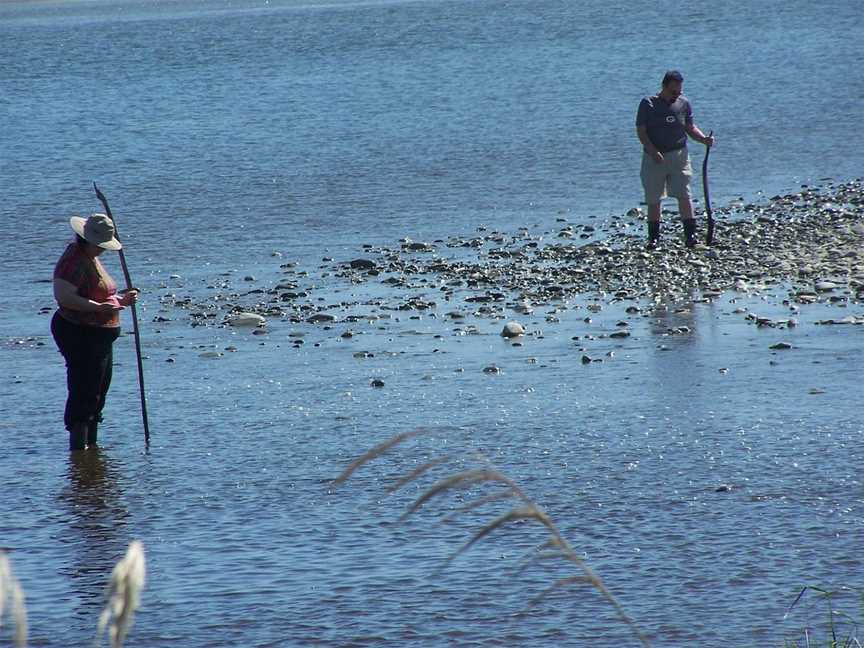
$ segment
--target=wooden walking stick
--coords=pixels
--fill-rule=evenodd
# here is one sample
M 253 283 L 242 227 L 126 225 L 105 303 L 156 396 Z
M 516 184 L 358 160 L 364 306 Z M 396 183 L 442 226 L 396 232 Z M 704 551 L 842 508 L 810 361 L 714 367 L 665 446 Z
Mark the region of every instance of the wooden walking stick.
M 137 359 L 137 363 L 140 392 L 140 396 L 146 447 L 149 447 L 149 430 L 145 394 L 140 338 L 136 307 L 132 302 L 131 307 L 134 331 L 134 336 Z M 95 182 L 93 184 L 97 197 L 102 204 L 108 217 L 114 225 L 115 233 L 115 238 L 120 239 L 116 221 L 113 216 L 105 196 L 98 188 Z M 125 260 L 124 249 L 121 247 L 119 254 L 122 270 L 124 274 L 127 290 L 133 289 L 133 287 L 127 265 Z
M 711 206 L 710 200 L 707 169 L 708 165 L 708 160 L 711 147 L 706 145 L 706 150 L 702 166 L 702 178 L 705 206 L 707 217 L 706 245 L 711 245 L 713 241 L 715 223 Z M 709 132 L 709 137 L 713 136 L 713 130 Z

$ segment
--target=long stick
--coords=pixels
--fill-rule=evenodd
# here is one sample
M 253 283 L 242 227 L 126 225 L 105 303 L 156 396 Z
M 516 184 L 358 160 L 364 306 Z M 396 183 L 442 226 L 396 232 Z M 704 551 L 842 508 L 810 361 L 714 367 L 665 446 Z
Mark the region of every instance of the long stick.
M 137 363 L 140 392 L 140 397 L 145 438 L 145 446 L 149 447 L 149 437 L 150 439 L 146 403 L 139 328 L 135 303 L 131 303 L 131 308 L 134 330 L 134 336 L 137 359 Z M 105 196 L 98 188 L 94 182 L 93 186 L 98 198 L 102 204 L 108 217 L 114 225 L 115 231 L 115 238 L 120 239 L 116 221 L 113 216 Z M 122 270 L 124 274 L 127 290 L 132 289 L 133 287 L 126 262 L 123 248 L 121 247 L 119 254 Z
M 707 222 L 706 245 L 711 245 L 713 242 L 715 223 L 711 206 L 710 200 L 707 169 L 708 169 L 708 160 L 711 146 L 706 145 L 706 150 L 702 166 L 702 180 L 704 196 L 705 208 L 707 216 Z M 713 130 L 709 132 L 709 137 L 713 136 Z

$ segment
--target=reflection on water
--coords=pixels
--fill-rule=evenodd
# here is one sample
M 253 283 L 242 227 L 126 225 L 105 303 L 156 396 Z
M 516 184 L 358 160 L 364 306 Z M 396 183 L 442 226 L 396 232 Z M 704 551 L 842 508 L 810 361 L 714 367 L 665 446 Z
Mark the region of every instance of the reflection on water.
M 696 319 L 694 315 L 694 302 L 678 302 L 664 301 L 657 304 L 652 311 L 651 333 L 656 336 L 675 336 L 684 344 L 694 341 Z
M 60 495 L 61 504 L 67 508 L 70 515 L 68 536 L 60 539 L 70 547 L 69 560 L 60 571 L 75 581 L 73 588 L 84 604 L 78 611 L 91 619 L 94 608 L 98 609 L 102 604 L 105 587 L 116 560 L 122 555 L 126 545 L 126 528 L 129 516 L 118 485 L 120 475 L 103 449 L 90 449 L 69 454 L 68 475 L 68 486 Z

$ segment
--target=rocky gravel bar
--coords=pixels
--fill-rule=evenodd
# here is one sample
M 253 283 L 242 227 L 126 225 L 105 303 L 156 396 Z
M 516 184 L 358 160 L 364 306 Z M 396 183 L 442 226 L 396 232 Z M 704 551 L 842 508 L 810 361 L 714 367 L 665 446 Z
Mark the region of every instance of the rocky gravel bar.
M 356 259 L 324 258 L 318 269 L 302 269 L 294 263 L 279 263 L 278 279 L 263 288 L 255 277 L 225 275 L 212 280 L 205 294 L 181 295 L 166 283 L 157 320 L 170 320 L 170 311 L 184 310 L 193 325 L 262 325 L 274 318 L 295 323 L 326 324 L 356 318 L 359 305 L 379 311 L 414 311 L 457 320 L 466 316 L 504 318 L 506 309 L 529 315 L 535 306 L 554 304 L 573 298 L 602 295 L 613 300 L 663 300 L 667 302 L 713 298 L 727 291 L 756 294 L 769 289 L 786 304 L 798 305 L 820 302 L 852 304 L 864 299 L 864 187 L 860 180 L 802 187 L 799 193 L 774 196 L 760 203 L 735 202 L 715 211 L 716 226 L 714 245 L 685 248 L 676 216 L 666 214 L 660 247 L 646 250 L 644 215 L 639 207 L 595 225 L 572 225 L 563 216 L 543 231 L 526 227 L 508 233 L 478 229 L 476 236 L 421 242 L 404 239 L 392 246 L 359 245 Z M 335 296 L 337 287 L 365 296 L 346 301 Z M 864 323 L 864 318 L 853 316 L 843 323 Z M 705 222 L 701 218 L 699 235 L 704 237 Z

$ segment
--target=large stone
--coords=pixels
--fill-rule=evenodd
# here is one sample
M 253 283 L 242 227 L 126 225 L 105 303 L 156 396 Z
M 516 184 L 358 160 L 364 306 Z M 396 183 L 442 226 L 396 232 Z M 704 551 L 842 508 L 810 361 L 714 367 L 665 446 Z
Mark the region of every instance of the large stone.
M 513 321 L 506 323 L 501 332 L 501 336 L 508 338 L 512 338 L 521 336 L 525 334 L 525 329 L 520 323 Z

